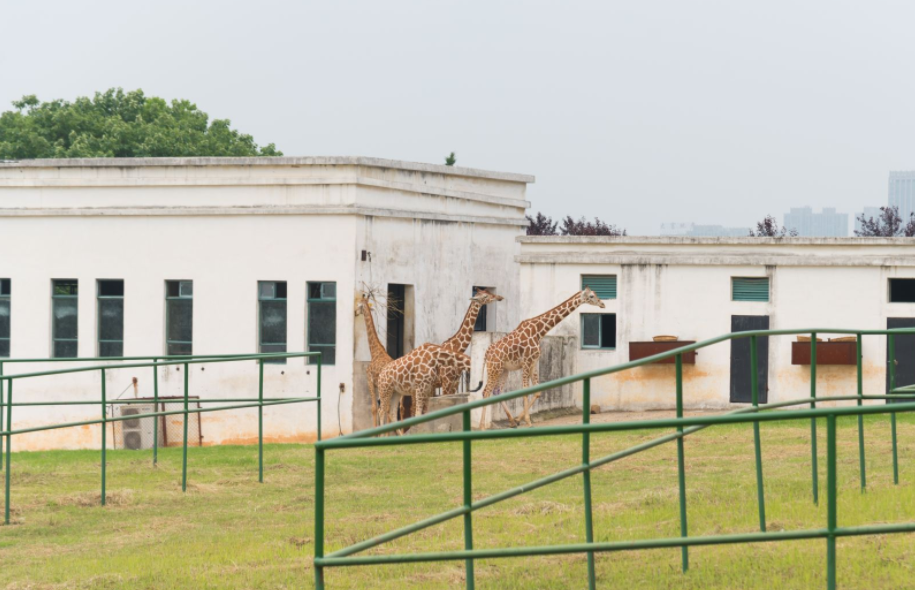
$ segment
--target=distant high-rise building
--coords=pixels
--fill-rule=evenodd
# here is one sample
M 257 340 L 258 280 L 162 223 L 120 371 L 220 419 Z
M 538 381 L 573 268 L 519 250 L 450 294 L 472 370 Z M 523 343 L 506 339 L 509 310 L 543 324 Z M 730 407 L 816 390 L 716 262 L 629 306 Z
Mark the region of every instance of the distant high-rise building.
M 749 235 L 749 227 L 727 227 L 719 225 L 699 225 L 692 223 L 666 223 L 661 225 L 660 236 L 706 237 L 745 237 Z
M 823 208 L 821 213 L 814 213 L 811 207 L 801 207 L 799 208 L 791 208 L 789 213 L 785 213 L 783 226 L 789 230 L 796 230 L 798 236 L 824 237 L 848 237 L 848 213 L 837 213 L 835 208 Z
M 872 218 L 876 219 L 880 216 L 881 212 L 879 207 L 864 207 L 863 211 L 855 216 L 855 224 L 854 222 L 855 231 L 857 232 L 861 231 L 861 223 L 859 218 L 863 216 L 867 220 Z
M 915 212 L 915 171 L 891 171 L 889 174 L 888 197 L 888 205 L 897 207 L 901 218 L 906 222 L 909 218 L 911 213 Z

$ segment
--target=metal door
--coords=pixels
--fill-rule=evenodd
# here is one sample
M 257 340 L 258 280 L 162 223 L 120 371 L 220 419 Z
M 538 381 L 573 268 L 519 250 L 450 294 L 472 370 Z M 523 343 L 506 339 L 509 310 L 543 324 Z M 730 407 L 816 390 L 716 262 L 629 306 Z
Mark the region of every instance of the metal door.
M 915 334 L 895 335 L 896 377 L 895 383 L 897 387 L 915 384 Z M 906 328 L 915 328 L 915 318 L 887 318 L 887 329 Z M 890 390 L 889 340 L 887 337 L 887 352 L 886 391 Z M 887 400 L 894 403 L 912 400 Z
M 752 399 L 750 344 L 750 338 L 739 338 L 731 341 L 731 358 L 730 401 L 740 403 L 751 403 Z M 759 336 L 757 340 L 759 399 L 760 404 L 767 403 L 768 397 L 768 336 Z M 757 316 L 733 315 L 731 323 L 731 332 L 736 332 L 769 329 L 769 316 Z

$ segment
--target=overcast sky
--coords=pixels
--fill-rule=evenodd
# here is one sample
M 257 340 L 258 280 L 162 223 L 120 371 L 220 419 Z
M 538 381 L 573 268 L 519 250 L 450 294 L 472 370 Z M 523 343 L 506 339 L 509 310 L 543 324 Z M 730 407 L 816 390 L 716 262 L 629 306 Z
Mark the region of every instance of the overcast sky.
M 213 117 L 226 118 L 261 144 L 273 142 L 288 155 L 359 155 L 437 163 L 454 149 L 462 166 L 535 174 L 537 181 L 528 192 L 534 208 L 552 215 L 597 215 L 636 234 L 657 234 L 661 222 L 684 221 L 746 226 L 770 212 L 780 219 L 790 206 L 833 206 L 852 215 L 865 205 L 886 204 L 888 171 L 915 168 L 915 3 L 876 1 L 583 1 L 543 2 L 335 1 L 313 2 L 157 1 L 0 2 L 0 111 L 22 95 L 68 99 L 117 86 L 167 98 L 188 98 Z

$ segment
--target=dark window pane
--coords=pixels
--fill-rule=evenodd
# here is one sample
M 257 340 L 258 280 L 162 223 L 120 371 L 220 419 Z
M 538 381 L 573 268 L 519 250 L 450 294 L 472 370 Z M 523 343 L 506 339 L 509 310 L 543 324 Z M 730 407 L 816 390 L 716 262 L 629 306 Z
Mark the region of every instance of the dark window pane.
M 192 321 L 193 299 L 172 299 L 167 301 L 167 322 L 166 339 L 169 341 L 191 341 L 193 332 L 192 327 Z
M 123 297 L 124 293 L 124 280 L 100 280 L 98 283 L 98 295 L 104 297 Z
M 123 342 L 99 342 L 99 357 L 123 357 Z
M 308 296 L 309 299 L 322 299 L 321 292 L 321 283 L 309 283 L 308 286 L 309 293 Z
M 172 342 L 167 344 L 167 355 L 175 356 L 176 355 L 192 355 L 192 343 L 176 343 Z
M 586 347 L 596 347 L 600 346 L 600 323 L 598 314 L 582 314 L 582 345 Z
M 604 314 L 599 316 L 601 321 L 601 329 L 600 331 L 601 337 L 600 348 L 616 348 L 616 318 L 615 314 Z
M 273 300 L 271 301 L 260 301 L 260 342 L 266 344 L 285 344 L 287 340 L 286 336 L 287 332 L 287 307 L 285 299 L 281 301 Z
M 78 282 L 75 280 L 53 280 L 53 294 L 59 296 L 74 295 L 72 296 L 78 295 Z
M 168 297 L 175 297 L 175 298 L 179 297 L 179 281 L 166 281 L 166 290 L 167 288 L 166 295 Z
M 0 295 L 7 295 L 7 296 L 11 294 L 11 279 L 0 279 Z
M 123 321 L 124 299 L 100 299 L 98 303 L 99 311 L 99 340 L 123 340 Z
M 73 358 L 77 357 L 77 341 L 54 341 L 54 358 Z
M 10 354 L 10 339 L 0 339 L 0 358 L 9 358 Z
M 261 353 L 266 353 L 287 352 L 285 344 L 274 344 L 272 345 L 261 345 Z M 266 364 L 286 364 L 286 358 L 277 358 L 279 359 L 266 360 L 262 361 Z
M 309 344 L 335 344 L 336 326 L 336 302 L 309 302 L 308 339 Z
M 10 319 L 11 307 L 11 303 L 9 299 L 0 299 L 0 338 L 10 338 L 10 329 L 11 323 Z
M 321 361 L 323 365 L 335 365 L 335 346 L 315 346 L 311 345 L 309 348 L 309 352 L 321 352 L 322 354 Z M 318 364 L 318 359 L 315 357 L 308 357 L 308 364 Z
M 78 336 L 78 331 L 77 298 L 57 298 L 53 300 L 53 337 L 56 339 L 76 339 Z
M 287 282 L 277 282 L 276 285 L 276 295 L 275 295 L 277 299 L 287 299 Z
M 915 279 L 890 279 L 890 302 L 915 302 Z

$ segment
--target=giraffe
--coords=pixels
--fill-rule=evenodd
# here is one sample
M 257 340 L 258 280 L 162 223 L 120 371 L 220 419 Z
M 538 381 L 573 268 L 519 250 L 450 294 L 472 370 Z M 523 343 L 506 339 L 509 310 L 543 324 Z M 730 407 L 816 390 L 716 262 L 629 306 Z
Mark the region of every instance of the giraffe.
M 444 372 L 447 366 L 457 375 L 470 368 L 470 357 L 462 352 L 453 352 L 432 344 L 425 344 L 402 357 L 393 361 L 383 368 L 378 377 L 377 389 L 381 405 L 380 423 L 393 422 L 391 402 L 394 396 L 412 396 L 415 403 L 415 417 L 425 413 L 427 402 L 434 392 L 434 385 L 437 379 L 442 379 L 444 386 L 451 387 L 448 376 Z
M 377 382 L 378 376 L 383 368 L 393 361 L 379 338 L 375 326 L 369 293 L 363 293 L 356 307 L 356 316 L 363 314 L 371 356 L 371 360 L 366 369 L 366 373 L 371 402 L 371 406 L 373 422 L 373 427 L 379 426 L 377 395 Z
M 605 306 L 598 296 L 587 286 L 583 291 L 577 293 L 557 306 L 541 315 L 522 321 L 517 328 L 490 346 L 485 355 L 485 365 L 487 376 L 487 382 L 482 394 L 484 399 L 488 398 L 497 387 L 503 387 L 509 371 L 522 369 L 522 387 L 526 388 L 530 386 L 539 384 L 539 360 L 541 352 L 540 345 L 542 338 L 561 321 L 583 304 L 591 304 L 603 309 Z M 532 427 L 529 410 L 540 396 L 539 391 L 532 399 L 529 395 L 525 401 L 522 418 Z M 513 428 L 518 424 L 503 401 L 502 406 Z M 480 430 L 485 428 L 486 406 L 481 413 Z
M 491 293 L 484 289 L 477 289 L 473 297 L 459 329 L 456 333 L 440 345 L 443 349 L 453 352 L 464 353 L 470 344 L 478 315 L 483 306 L 496 301 L 502 301 L 504 297 Z M 446 366 L 442 368 L 440 377 L 433 386 L 441 388 L 442 395 L 450 395 L 456 393 L 460 380 L 460 372 L 455 374 L 452 366 Z

